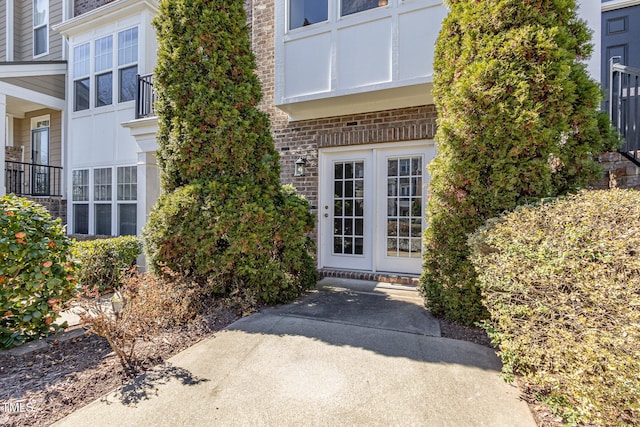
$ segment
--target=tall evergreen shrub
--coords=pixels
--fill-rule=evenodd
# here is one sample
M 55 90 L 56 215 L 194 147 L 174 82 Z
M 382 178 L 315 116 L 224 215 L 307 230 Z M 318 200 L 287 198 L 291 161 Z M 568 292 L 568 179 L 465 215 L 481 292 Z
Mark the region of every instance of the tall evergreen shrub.
M 156 107 L 159 121 L 158 152 L 163 194 L 150 216 L 144 235 L 147 252 L 153 266 L 165 264 L 176 272 L 193 275 L 201 282 L 211 284 L 218 293 L 245 293 L 258 301 L 273 302 L 290 299 L 315 283 L 316 275 L 312 256 L 312 242 L 304 235 L 312 230 L 314 221 L 307 202 L 290 189 L 282 189 L 279 180 L 279 157 L 274 147 L 268 116 L 256 108 L 262 96 L 250 42 L 243 1 L 162 0 L 154 23 L 158 36 L 158 64 L 155 71 Z
M 489 218 L 535 199 L 559 195 L 582 187 L 598 177 L 599 170 L 593 156 L 615 147 L 608 121 L 597 112 L 600 96 L 599 86 L 589 77 L 582 61 L 591 54 L 590 35 L 585 23 L 577 19 L 575 0 L 447 0 L 450 12 L 443 24 L 436 46 L 434 66 L 434 95 L 439 116 L 437 133 L 438 155 L 431 165 L 431 196 L 427 208 L 428 227 L 424 234 L 426 244 L 421 288 L 432 312 L 469 324 L 485 316 L 476 282 L 476 273 L 468 258 L 467 235 Z

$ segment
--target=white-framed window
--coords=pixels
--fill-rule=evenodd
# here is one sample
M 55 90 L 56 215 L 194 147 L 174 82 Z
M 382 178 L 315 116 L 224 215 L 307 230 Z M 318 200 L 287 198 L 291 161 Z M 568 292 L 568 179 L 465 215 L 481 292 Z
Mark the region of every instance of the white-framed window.
M 73 52 L 73 75 L 74 81 L 73 85 L 74 89 L 74 93 L 73 97 L 74 101 L 74 111 L 79 111 L 88 109 L 90 106 L 90 43 L 85 43 L 78 46 L 75 46 Z
M 118 235 L 135 235 L 137 231 L 137 169 L 135 166 L 117 167 L 117 208 L 118 230 Z
M 73 218 L 73 233 L 78 234 L 89 234 L 89 169 L 83 169 L 81 170 L 74 170 L 72 173 L 72 186 Z
M 79 44 L 73 48 L 73 87 L 74 111 L 80 111 L 95 107 L 101 107 L 134 100 L 137 87 L 138 63 L 138 27 L 133 27 L 116 33 L 98 38 L 90 42 Z M 116 95 L 118 100 L 113 100 Z
M 328 0 L 289 0 L 289 28 L 290 30 L 326 21 L 328 20 Z
M 137 231 L 137 166 L 121 166 L 74 170 L 72 174 L 72 222 L 74 234 L 119 235 L 135 235 Z
M 113 38 L 112 35 L 95 40 L 94 45 L 94 49 L 95 89 L 95 106 L 99 107 L 112 104 L 113 92 Z
M 49 47 L 49 0 L 33 0 L 33 56 L 36 57 L 44 55 L 48 53 Z
M 95 234 L 100 235 L 112 235 L 112 168 L 101 168 L 99 169 L 94 169 L 94 200 Z
M 137 86 L 137 82 L 138 68 L 137 64 L 138 58 L 138 28 L 134 27 L 118 33 L 118 82 L 119 102 L 126 102 L 134 99 Z

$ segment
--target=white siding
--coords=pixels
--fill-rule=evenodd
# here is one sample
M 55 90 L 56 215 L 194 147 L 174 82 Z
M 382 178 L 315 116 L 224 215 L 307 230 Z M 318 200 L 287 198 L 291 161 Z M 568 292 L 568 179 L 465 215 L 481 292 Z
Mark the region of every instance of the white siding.
M 360 112 L 420 105 L 424 105 L 430 101 L 430 85 L 432 81 L 434 46 L 442 20 L 446 16 L 447 10 L 440 0 L 389 0 L 388 5 L 341 17 L 339 13 L 339 0 L 329 0 L 328 21 L 306 26 L 289 31 L 287 27 L 287 0 L 276 0 L 275 67 L 276 71 L 275 104 L 290 114 L 293 120 L 345 113 L 342 109 L 333 108 L 326 103 L 335 98 L 352 112 Z

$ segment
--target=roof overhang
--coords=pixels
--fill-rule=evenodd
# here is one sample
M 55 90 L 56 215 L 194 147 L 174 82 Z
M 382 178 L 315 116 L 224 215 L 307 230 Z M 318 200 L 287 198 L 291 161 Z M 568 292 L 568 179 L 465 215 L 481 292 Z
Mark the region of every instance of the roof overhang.
M 67 61 L 45 61 L 41 62 L 37 61 L 31 61 L 29 62 L 0 62 L 0 78 L 25 77 L 43 76 L 52 75 L 65 75 L 67 70 Z
M 640 5 L 640 0 L 615 0 L 602 3 L 601 8 L 602 12 L 606 12 L 609 11 L 633 6 Z
M 85 13 L 59 24 L 53 26 L 53 30 L 65 36 L 72 36 L 79 33 L 82 33 L 95 28 L 97 21 L 106 20 L 115 20 L 133 15 L 142 11 L 146 10 L 156 14 L 158 10 L 158 0 L 117 0 L 93 10 Z

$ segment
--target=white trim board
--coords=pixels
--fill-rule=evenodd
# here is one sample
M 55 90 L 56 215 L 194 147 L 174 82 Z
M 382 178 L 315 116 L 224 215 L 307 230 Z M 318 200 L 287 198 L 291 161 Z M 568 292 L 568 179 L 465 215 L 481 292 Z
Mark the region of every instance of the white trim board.
M 602 12 L 604 12 L 633 6 L 640 5 L 640 0 L 615 0 L 603 3 L 601 8 Z
M 48 63 L 40 64 L 35 62 L 31 64 L 4 64 L 0 69 L 0 78 L 25 77 L 47 76 L 54 75 L 66 75 L 67 69 L 67 63 Z

